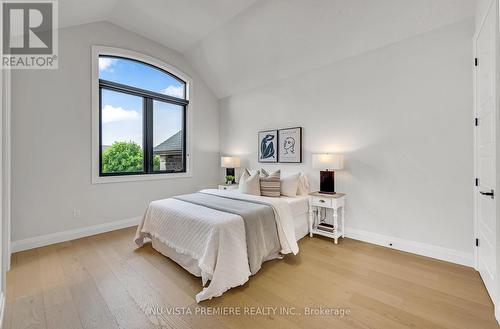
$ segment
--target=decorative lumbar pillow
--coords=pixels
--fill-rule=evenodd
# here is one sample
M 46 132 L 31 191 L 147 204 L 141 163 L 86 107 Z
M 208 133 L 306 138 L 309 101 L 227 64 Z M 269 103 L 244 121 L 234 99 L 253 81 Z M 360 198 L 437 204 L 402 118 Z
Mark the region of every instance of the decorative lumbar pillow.
M 292 197 L 293 197 L 297 196 L 297 192 L 299 183 L 299 179 L 300 173 L 296 173 L 298 174 L 295 174 L 284 177 L 281 178 L 281 195 Z
M 303 196 L 304 195 L 308 195 L 310 192 L 310 187 L 309 182 L 307 177 L 304 173 L 300 173 L 299 178 L 298 188 L 297 191 L 297 195 Z
M 260 180 L 260 190 L 262 196 L 273 197 L 280 197 L 280 186 L 281 188 L 280 179 L 280 170 L 270 174 L 263 169 L 261 169 Z
M 249 171 L 246 169 L 244 169 L 239 181 L 239 192 L 247 194 L 255 195 L 259 195 L 260 197 L 260 172 L 258 171 L 251 175 Z

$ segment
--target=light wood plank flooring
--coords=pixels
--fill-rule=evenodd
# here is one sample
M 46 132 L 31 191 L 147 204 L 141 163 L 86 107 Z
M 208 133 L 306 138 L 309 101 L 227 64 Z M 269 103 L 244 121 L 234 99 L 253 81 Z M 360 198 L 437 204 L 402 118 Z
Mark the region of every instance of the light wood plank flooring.
M 493 307 L 479 276 L 473 269 L 347 239 L 335 245 L 328 239 L 306 237 L 300 241 L 301 254 L 265 263 L 263 268 L 242 287 L 234 288 L 218 298 L 197 305 L 193 298 L 201 288 L 201 280 L 191 275 L 180 267 L 148 246 L 137 249 L 132 241 L 135 229 L 127 229 L 14 254 L 12 268 L 7 277 L 7 301 L 4 328 L 96 329 L 129 328 L 145 329 L 156 328 L 372 328 L 380 329 L 401 328 L 456 328 L 479 329 L 498 328 L 493 313 Z M 350 314 L 344 316 L 324 315 L 305 315 L 306 307 L 325 310 L 332 308 L 346 309 Z M 207 316 L 199 313 L 210 312 L 239 312 L 243 314 L 218 314 Z M 244 315 L 266 310 L 267 314 Z M 270 307 L 278 307 L 275 315 Z

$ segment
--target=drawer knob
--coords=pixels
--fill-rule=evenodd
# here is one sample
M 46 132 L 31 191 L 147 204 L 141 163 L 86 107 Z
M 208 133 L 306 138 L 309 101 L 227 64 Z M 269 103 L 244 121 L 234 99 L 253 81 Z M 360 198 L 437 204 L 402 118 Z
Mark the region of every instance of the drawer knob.
M 319 202 L 324 203 L 325 203 L 325 200 L 321 199 L 320 198 Z

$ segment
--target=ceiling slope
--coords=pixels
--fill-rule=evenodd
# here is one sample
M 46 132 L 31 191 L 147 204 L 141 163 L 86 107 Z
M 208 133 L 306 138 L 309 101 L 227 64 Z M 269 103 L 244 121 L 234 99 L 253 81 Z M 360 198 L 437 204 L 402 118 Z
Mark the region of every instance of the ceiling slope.
M 255 0 L 142 0 L 59 0 L 60 18 L 60 27 L 66 27 L 101 21 L 108 21 L 181 52 L 188 48 L 208 34 L 256 2 Z
M 58 0 L 59 18 L 59 28 L 80 25 L 99 21 L 108 20 L 113 9 L 119 0 Z
M 59 0 L 60 26 L 64 27 L 106 20 L 182 53 L 204 79 L 217 96 L 221 98 L 308 71 L 386 45 L 474 16 L 476 0 L 259 0 L 84 0 Z
M 256 0 L 181 0 L 149 0 L 145 1 L 129 0 L 119 0 L 109 16 L 110 21 L 118 25 L 149 38 L 166 46 L 181 52 L 201 39 L 210 32 L 222 25 L 237 14 L 253 4 Z
M 259 2 L 211 33 L 185 52 L 187 59 L 210 85 L 218 97 L 221 98 L 278 80 L 282 79 L 350 57 L 473 16 L 475 9 L 475 1 L 469 0 L 310 0 L 272 0 Z

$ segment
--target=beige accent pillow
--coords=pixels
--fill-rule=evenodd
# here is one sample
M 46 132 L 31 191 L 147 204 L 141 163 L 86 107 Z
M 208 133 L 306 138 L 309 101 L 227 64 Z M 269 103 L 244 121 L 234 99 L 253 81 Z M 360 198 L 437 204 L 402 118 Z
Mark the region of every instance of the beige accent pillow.
M 239 181 L 239 189 L 238 187 L 239 192 L 247 194 L 256 195 L 260 196 L 261 195 L 260 190 L 260 172 L 258 171 L 251 175 L 249 171 L 245 169 L 242 174 Z
M 284 177 L 281 178 L 281 195 L 292 197 L 298 196 L 297 195 L 298 187 L 299 183 L 299 179 L 300 173 L 296 173 L 298 174 L 295 174 Z
M 299 178 L 299 182 L 298 186 L 297 195 L 304 196 L 304 195 L 308 195 L 310 192 L 310 187 L 309 182 L 307 177 L 304 173 L 300 173 Z
M 262 196 L 273 197 L 280 197 L 280 170 L 270 174 L 263 169 L 261 169 L 260 180 L 260 191 Z

